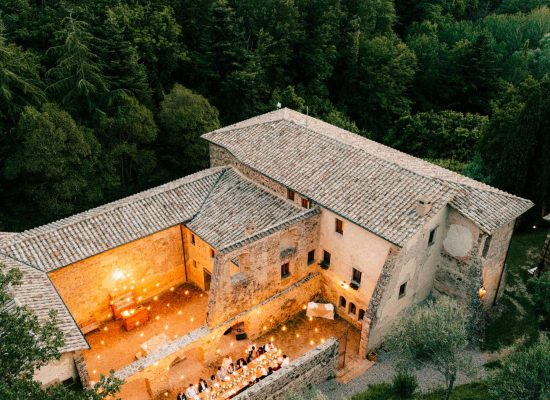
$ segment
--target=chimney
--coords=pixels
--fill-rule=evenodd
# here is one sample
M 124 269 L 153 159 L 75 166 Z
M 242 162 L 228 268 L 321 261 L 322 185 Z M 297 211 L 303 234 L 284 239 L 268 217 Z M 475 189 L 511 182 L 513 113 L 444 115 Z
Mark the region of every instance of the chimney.
M 431 210 L 432 204 L 431 200 L 429 200 L 426 196 L 422 196 L 417 200 L 416 205 L 416 211 L 417 215 L 422 217 L 424 216 Z

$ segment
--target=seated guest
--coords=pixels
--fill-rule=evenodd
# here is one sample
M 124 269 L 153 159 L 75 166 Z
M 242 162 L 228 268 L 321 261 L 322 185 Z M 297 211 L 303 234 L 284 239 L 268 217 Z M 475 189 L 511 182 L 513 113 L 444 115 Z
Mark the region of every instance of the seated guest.
M 262 377 L 263 377 L 267 376 L 268 372 L 263 365 L 261 368 L 261 373 Z
M 220 386 L 217 379 L 215 375 L 211 375 L 210 380 L 210 387 L 215 388 L 219 387 Z
M 223 380 L 225 377 L 225 375 L 221 367 L 218 367 L 218 369 L 216 373 L 216 376 L 219 381 L 223 381 Z
M 208 387 L 207 383 L 202 377 L 199 382 L 199 393 L 201 393 L 207 389 Z
M 192 399 L 194 400 L 199 399 L 197 391 L 194 386 L 193 384 L 189 384 L 189 386 L 186 391 L 185 393 L 186 393 L 188 399 Z
M 258 354 L 261 355 L 265 353 L 265 346 L 259 346 L 258 350 Z
M 272 344 L 269 342 L 265 344 L 264 347 L 264 348 L 266 352 L 270 352 L 272 349 Z
M 268 372 L 267 374 L 268 376 L 273 374 L 274 371 L 272 367 L 271 366 L 268 368 Z
M 250 350 L 247 357 L 247 363 L 251 363 L 249 362 L 253 361 L 254 357 L 253 356 L 253 350 Z
M 233 363 L 231 363 L 227 368 L 227 373 L 229 374 L 233 374 L 235 371 L 235 367 Z
M 183 390 L 183 387 L 178 394 L 176 400 L 187 400 L 187 396 L 185 394 Z
M 245 359 L 241 357 L 237 361 L 237 367 L 238 369 L 242 368 L 242 367 L 247 365 L 247 363 Z
M 231 357 L 230 356 L 226 356 L 225 358 L 224 356 L 222 363 L 222 367 L 224 367 L 226 368 L 233 362 Z
M 290 361 L 289 356 L 288 358 L 286 354 L 284 355 L 283 356 L 283 360 L 281 364 L 281 367 L 285 367 L 289 365 L 290 363 Z

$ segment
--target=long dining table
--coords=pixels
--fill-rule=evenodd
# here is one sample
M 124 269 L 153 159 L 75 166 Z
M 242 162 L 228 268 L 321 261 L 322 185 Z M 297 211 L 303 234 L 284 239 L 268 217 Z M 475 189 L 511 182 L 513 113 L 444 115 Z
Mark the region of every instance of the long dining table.
M 282 354 L 282 350 L 273 350 L 259 356 L 253 360 L 246 366 L 237 370 L 225 378 L 225 380 L 219 383 L 219 387 L 210 387 L 201 393 L 199 393 L 199 399 L 204 400 L 223 400 L 230 399 L 241 393 L 258 380 L 266 377 L 262 370 L 268 371 L 270 366 L 275 370 L 279 368 L 279 359 Z

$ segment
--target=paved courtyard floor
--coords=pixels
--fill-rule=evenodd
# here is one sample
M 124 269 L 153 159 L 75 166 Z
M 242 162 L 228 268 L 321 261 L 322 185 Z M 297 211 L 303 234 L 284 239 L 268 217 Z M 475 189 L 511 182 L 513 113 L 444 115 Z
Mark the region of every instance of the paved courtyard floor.
M 154 300 L 143 305 L 149 309 L 149 321 L 138 328 L 128 331 L 123 328 L 121 320 L 110 321 L 102 325 L 100 329 L 85 336 L 92 348 L 83 353 L 86 364 L 92 380 L 97 380 L 100 374 L 106 375 L 111 370 L 117 370 L 135 361 L 137 353 L 144 351 L 139 347 L 143 343 L 154 336 L 164 333 L 171 340 L 187 334 L 205 324 L 208 294 L 190 285 L 182 285 L 164 293 Z

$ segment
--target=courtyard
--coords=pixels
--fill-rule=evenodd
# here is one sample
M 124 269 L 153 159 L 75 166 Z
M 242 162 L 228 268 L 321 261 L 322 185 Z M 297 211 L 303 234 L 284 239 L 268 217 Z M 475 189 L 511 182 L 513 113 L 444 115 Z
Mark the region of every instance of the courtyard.
M 195 285 L 185 284 L 157 296 L 151 301 L 142 305 L 147 309 L 149 320 L 128 331 L 123 327 L 122 320 L 111 320 L 105 323 L 97 330 L 85 336 L 92 349 L 83 352 L 85 362 L 92 380 L 96 381 L 101 374 L 106 375 L 111 370 L 117 370 L 133 362 L 172 340 L 185 335 L 205 324 L 208 299 L 208 294 L 199 289 Z
M 292 360 L 294 360 L 332 337 L 336 338 L 340 344 L 340 351 L 339 368 L 344 371 L 351 365 L 359 371 L 364 371 L 373 364 L 368 361 L 360 358 L 358 354 L 360 337 L 360 331 L 336 315 L 335 320 L 319 318 L 308 318 L 304 312 L 300 312 L 285 323 L 274 329 L 264 329 L 266 333 L 255 339 L 236 340 L 235 332 L 229 332 L 220 339 L 216 350 L 217 358 L 210 360 L 204 360 L 203 353 L 200 349 L 193 349 L 188 352 L 167 371 L 170 390 L 160 395 L 157 399 L 175 399 L 180 389 L 185 389 L 190 384 L 197 384 L 200 378 L 208 380 L 221 364 L 224 357 L 229 356 L 235 362 L 241 357 L 246 357 L 247 349 L 253 345 L 260 346 L 266 343 L 271 342 Z M 123 400 L 136 399 L 147 399 L 145 382 L 133 382 L 120 393 Z

